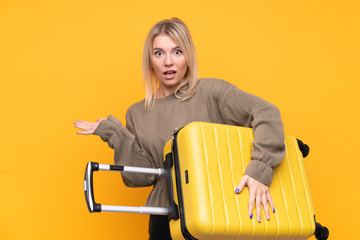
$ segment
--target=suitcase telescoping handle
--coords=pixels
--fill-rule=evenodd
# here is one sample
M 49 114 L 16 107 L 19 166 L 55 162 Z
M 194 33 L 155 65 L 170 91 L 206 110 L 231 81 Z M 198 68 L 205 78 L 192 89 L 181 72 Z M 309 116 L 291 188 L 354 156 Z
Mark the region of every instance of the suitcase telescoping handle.
M 90 212 L 122 212 L 135 213 L 148 214 L 165 215 L 169 215 L 169 208 L 151 207 L 142 207 L 122 206 L 102 205 L 95 202 L 93 188 L 93 171 L 104 170 L 109 171 L 128 172 L 149 174 L 164 175 L 166 174 L 165 169 L 143 168 L 139 167 L 123 166 L 109 165 L 105 164 L 101 164 L 94 162 L 88 162 L 85 173 L 84 182 L 84 191 L 87 205 Z

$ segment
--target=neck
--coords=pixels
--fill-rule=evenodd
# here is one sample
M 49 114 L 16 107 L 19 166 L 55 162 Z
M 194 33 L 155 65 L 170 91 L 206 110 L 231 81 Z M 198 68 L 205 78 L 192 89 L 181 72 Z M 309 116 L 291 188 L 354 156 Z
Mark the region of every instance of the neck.
M 176 89 L 165 89 L 159 86 L 159 88 L 157 90 L 156 94 L 156 98 L 163 98 L 168 96 L 174 94 L 175 90 Z

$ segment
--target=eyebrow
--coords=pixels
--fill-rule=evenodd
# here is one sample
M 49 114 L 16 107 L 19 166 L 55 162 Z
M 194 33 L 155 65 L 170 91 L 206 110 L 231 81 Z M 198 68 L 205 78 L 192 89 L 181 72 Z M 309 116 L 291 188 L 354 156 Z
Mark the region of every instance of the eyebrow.
M 153 48 L 153 50 L 164 50 L 161 48 Z M 175 47 L 171 50 L 178 49 L 179 48 L 180 50 L 180 47 L 178 46 Z

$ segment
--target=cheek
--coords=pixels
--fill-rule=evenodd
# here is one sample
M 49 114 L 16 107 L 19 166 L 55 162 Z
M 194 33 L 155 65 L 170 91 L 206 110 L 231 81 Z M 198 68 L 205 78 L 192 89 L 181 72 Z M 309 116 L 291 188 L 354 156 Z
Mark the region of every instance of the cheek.
M 187 62 L 185 58 L 183 58 L 180 63 L 180 67 L 182 71 L 186 72 L 187 68 Z
M 155 72 L 159 71 L 159 65 L 157 61 L 156 60 L 152 60 L 150 63 L 151 69 L 152 67 Z

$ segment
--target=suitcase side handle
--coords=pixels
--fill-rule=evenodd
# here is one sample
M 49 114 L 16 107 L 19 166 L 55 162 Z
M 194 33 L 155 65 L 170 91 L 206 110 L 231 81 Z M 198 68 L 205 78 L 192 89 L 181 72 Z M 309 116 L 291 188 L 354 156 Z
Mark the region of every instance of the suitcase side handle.
M 165 215 L 169 215 L 169 208 L 151 207 L 145 207 L 117 206 L 103 205 L 96 203 L 94 198 L 93 183 L 93 172 L 101 170 L 109 171 L 128 172 L 150 174 L 161 175 L 165 175 L 166 173 L 165 169 L 144 168 L 140 167 L 123 166 L 109 165 L 105 164 L 101 164 L 94 162 L 88 162 L 86 167 L 84 181 L 83 185 L 84 189 L 85 197 L 88 209 L 90 213 L 95 212 L 100 212 L 104 211 L 109 212 L 122 212 L 135 213 L 148 214 Z

